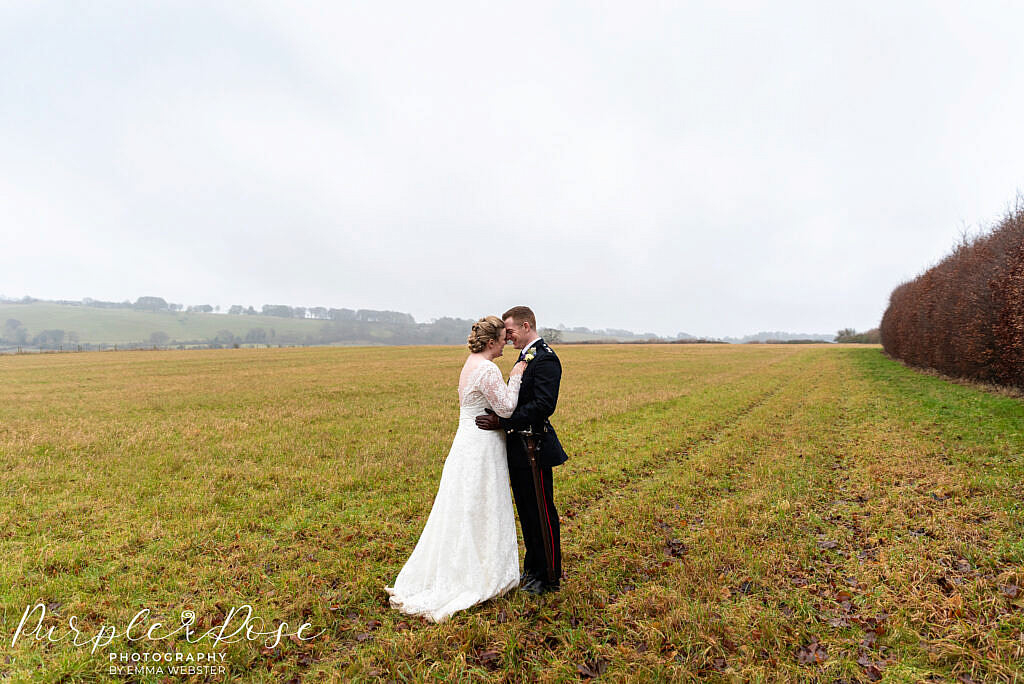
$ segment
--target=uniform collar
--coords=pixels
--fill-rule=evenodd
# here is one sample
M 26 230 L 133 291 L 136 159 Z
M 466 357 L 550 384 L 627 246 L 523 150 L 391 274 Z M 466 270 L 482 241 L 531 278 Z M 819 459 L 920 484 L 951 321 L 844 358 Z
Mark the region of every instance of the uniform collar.
M 543 342 L 542 338 L 538 337 L 537 339 L 532 342 L 522 349 L 519 358 L 522 359 L 523 357 L 531 347 Z

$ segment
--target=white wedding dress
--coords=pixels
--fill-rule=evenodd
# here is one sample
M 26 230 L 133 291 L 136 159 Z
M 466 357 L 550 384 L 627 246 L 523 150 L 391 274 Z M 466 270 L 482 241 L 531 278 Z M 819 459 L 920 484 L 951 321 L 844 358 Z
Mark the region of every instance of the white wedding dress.
M 459 388 L 460 412 L 459 425 L 444 465 L 437 494 L 423 531 L 411 555 L 392 586 L 384 588 L 390 595 L 391 606 L 406 614 L 423 616 L 430 622 L 444 622 L 454 613 L 511 590 L 519 583 L 518 543 L 506 453 L 506 436 L 503 430 L 482 430 L 475 425 L 475 418 L 489 408 L 502 417 L 509 417 L 516 407 L 521 380 L 519 375 L 511 377 L 507 387 L 497 365 L 487 359 L 467 371 Z

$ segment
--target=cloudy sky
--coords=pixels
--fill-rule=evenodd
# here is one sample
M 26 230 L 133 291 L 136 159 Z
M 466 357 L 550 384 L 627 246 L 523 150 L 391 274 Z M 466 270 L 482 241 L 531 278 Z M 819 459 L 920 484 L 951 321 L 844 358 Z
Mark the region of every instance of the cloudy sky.
M 892 287 L 943 257 L 961 233 L 992 224 L 1024 187 L 1024 51 L 1019 48 L 1024 9 L 1012 2 L 510 3 L 2 2 L 0 5 L 0 295 L 121 300 L 152 294 L 186 304 L 285 304 L 400 310 L 422 321 L 446 315 L 473 318 L 524 302 L 534 307 L 541 323 L 720 336 L 770 330 L 821 332 L 877 326 Z

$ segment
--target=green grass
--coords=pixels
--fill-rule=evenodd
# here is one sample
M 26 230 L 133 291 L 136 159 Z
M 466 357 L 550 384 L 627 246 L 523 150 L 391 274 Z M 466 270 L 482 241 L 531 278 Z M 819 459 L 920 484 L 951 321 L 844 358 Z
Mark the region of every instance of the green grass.
M 60 604 L 46 623 L 66 631 L 71 614 L 88 634 L 103 624 L 123 626 L 143 607 L 172 620 L 191 609 L 208 629 L 231 607 L 248 603 L 267 621 L 310 622 L 322 638 L 263 650 L 254 640 L 222 646 L 232 677 L 248 681 L 308 680 L 489 681 L 577 681 L 588 668 L 611 680 L 682 681 L 856 680 L 926 681 L 969 675 L 976 681 L 1021 681 L 1024 599 L 1012 587 L 1024 585 L 1024 403 L 920 374 L 886 359 L 876 347 L 650 345 L 559 347 L 565 375 L 555 423 L 571 460 L 555 470 L 555 497 L 562 519 L 564 589 L 539 599 L 514 592 L 432 625 L 390 610 L 385 592 L 414 546 L 432 503 L 457 416 L 456 382 L 464 351 L 451 347 L 290 349 L 109 353 L 0 357 L 0 493 L 0 676 L 51 681 L 108 681 L 106 652 L 171 650 L 166 643 L 117 643 L 90 656 L 86 647 L 11 639 L 26 604 Z M 179 640 L 174 647 L 192 653 L 211 649 Z

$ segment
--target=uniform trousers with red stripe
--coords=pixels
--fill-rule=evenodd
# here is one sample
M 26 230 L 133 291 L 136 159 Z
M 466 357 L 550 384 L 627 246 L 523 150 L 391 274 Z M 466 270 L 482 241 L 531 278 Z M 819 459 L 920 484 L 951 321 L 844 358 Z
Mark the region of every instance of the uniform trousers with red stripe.
M 543 581 L 547 581 L 543 526 L 549 530 L 552 548 L 552 556 L 555 573 L 555 583 L 559 583 L 562 574 L 559 519 L 553 500 L 552 466 L 540 466 L 543 494 L 547 512 L 542 516 L 538 508 L 536 490 L 531 468 L 510 468 L 510 482 L 523 534 L 526 551 L 524 562 L 524 572 L 532 574 Z

